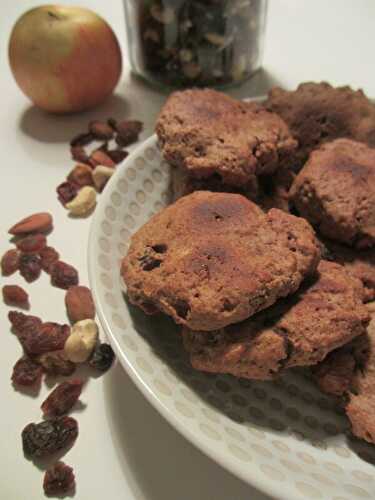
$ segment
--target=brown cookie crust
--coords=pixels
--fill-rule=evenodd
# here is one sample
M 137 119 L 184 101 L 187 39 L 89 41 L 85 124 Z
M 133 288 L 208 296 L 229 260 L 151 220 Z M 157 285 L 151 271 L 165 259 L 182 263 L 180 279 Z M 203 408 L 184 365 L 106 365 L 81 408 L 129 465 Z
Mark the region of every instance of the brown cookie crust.
M 274 303 L 279 298 L 294 292 L 306 276 L 314 273 L 320 257 L 320 249 L 312 229 L 306 221 L 275 209 L 264 214 L 259 207 L 241 195 L 198 191 L 180 199 L 157 214 L 133 235 L 128 253 L 122 263 L 121 273 L 126 284 L 130 301 L 148 312 L 158 309 L 173 317 L 175 321 L 196 330 L 213 330 L 243 320 Z
M 297 293 L 279 301 L 271 307 L 240 323 L 212 332 L 194 332 L 187 328 L 183 328 L 183 338 L 185 347 L 190 354 L 192 366 L 199 370 L 217 373 L 229 373 L 240 377 L 256 379 L 268 379 L 273 378 L 289 367 L 312 365 L 317 363 L 333 350 L 365 332 L 369 317 L 367 310 L 362 303 L 362 287 L 359 281 L 349 276 L 340 265 L 325 261 L 320 261 L 316 279 L 302 285 Z
M 255 176 L 274 172 L 277 168 L 288 162 L 297 145 L 284 121 L 278 116 L 256 103 L 248 103 L 236 100 L 220 92 L 208 89 L 192 89 L 174 93 L 168 98 L 159 115 L 156 126 L 156 131 L 162 152 L 166 160 L 172 165 L 187 170 L 190 176 L 198 178 L 206 178 L 216 174 L 220 176 L 224 184 L 241 187 L 253 182 Z
M 289 194 L 290 198 L 300 214 L 319 230 L 320 234 L 336 241 L 360 248 L 372 247 L 375 243 L 375 150 L 361 143 L 347 139 L 338 139 L 322 146 L 311 154 L 309 159 L 294 181 Z

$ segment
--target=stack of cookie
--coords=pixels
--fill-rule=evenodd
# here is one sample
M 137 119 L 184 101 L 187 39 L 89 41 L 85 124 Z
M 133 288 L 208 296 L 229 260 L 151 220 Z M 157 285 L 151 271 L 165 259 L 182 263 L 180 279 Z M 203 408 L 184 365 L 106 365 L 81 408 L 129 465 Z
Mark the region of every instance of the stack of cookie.
M 156 128 L 163 155 L 171 165 L 175 202 L 156 215 L 135 234 L 121 268 L 130 301 L 149 313 L 164 312 L 182 326 L 182 338 L 193 367 L 199 370 L 261 380 L 273 379 L 292 367 L 310 366 L 321 389 L 342 397 L 355 434 L 375 443 L 375 430 L 371 418 L 375 411 L 375 390 L 369 390 L 375 371 L 375 328 L 366 332 L 370 317 L 365 303 L 375 299 L 375 151 L 359 140 L 369 143 L 375 138 L 375 110 L 365 96 L 348 88 L 335 89 L 327 84 L 305 84 L 294 92 L 272 91 L 264 109 L 261 105 L 239 102 L 213 90 L 191 90 L 172 94 L 160 114 Z

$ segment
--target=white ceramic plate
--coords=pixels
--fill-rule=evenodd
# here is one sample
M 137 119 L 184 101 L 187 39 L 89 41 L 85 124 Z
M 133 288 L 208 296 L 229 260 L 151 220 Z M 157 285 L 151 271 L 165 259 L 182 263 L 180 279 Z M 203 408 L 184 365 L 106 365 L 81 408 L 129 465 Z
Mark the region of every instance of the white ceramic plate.
M 149 401 L 183 435 L 214 460 L 245 481 L 275 498 L 288 500 L 303 499 L 360 500 L 375 497 L 375 447 L 347 438 L 348 422 L 333 401 L 323 396 L 301 373 L 289 374 L 275 383 L 239 380 L 229 376 L 218 376 L 199 373 L 191 368 L 176 328 L 170 320 L 164 317 L 147 316 L 126 302 L 119 273 L 120 261 L 127 250 L 131 234 L 168 202 L 169 166 L 162 160 L 156 145 L 156 137 L 152 136 L 135 150 L 117 169 L 100 198 L 93 219 L 89 241 L 89 276 L 100 320 L 122 365 Z

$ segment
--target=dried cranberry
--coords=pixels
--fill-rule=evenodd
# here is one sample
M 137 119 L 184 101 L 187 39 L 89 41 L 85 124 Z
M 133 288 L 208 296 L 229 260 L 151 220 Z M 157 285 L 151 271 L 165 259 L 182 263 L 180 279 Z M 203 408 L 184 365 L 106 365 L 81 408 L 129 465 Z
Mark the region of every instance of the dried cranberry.
M 104 372 L 108 370 L 112 364 L 115 356 L 113 351 L 110 345 L 105 343 L 101 343 L 96 346 L 89 362 L 90 366 L 102 372 Z
M 35 316 L 29 315 L 16 311 L 10 311 L 8 314 L 8 318 L 13 328 L 15 333 L 18 337 L 22 337 L 28 334 L 35 334 L 41 328 L 42 324 L 41 319 Z
M 74 379 L 69 381 L 63 382 L 56 387 L 50 394 L 42 404 L 41 407 L 44 415 L 50 417 L 58 417 L 67 413 L 74 405 L 78 400 L 82 390 L 83 382 L 79 379 Z
M 2 290 L 4 303 L 5 302 L 7 305 L 19 307 L 27 309 L 29 308 L 28 294 L 23 288 L 17 285 L 5 285 Z
M 121 162 L 127 157 L 129 153 L 125 150 L 116 149 L 112 150 L 108 150 L 107 153 L 107 154 L 115 164 L 117 164 Z
M 31 282 L 37 279 L 40 275 L 42 267 L 41 266 L 41 260 L 39 255 L 33 254 L 21 254 L 19 261 L 19 269 L 20 273 L 24 278 L 27 282 Z
M 42 249 L 46 247 L 47 240 L 45 235 L 40 233 L 31 234 L 17 241 L 16 244 L 17 248 L 22 252 L 27 253 L 39 253 Z
M 2 275 L 5 276 L 9 276 L 18 270 L 19 266 L 19 258 L 20 254 L 18 250 L 14 249 L 10 249 L 2 256 L 1 263 L 1 267 Z
M 37 457 L 44 457 L 52 454 L 66 447 L 75 441 L 78 435 L 78 424 L 76 420 L 70 417 L 65 417 L 41 422 L 37 424 L 33 423 L 28 424 L 23 430 L 22 435 L 23 449 L 26 456 L 32 458 Z
M 116 129 L 117 135 L 115 139 L 117 144 L 123 147 L 127 146 L 137 141 L 139 134 L 142 130 L 143 126 L 142 122 L 135 120 L 126 120 L 121 122 L 117 123 L 115 129 Z
M 39 254 L 41 258 L 41 264 L 42 268 L 45 272 L 50 273 L 52 265 L 57 261 L 59 260 L 59 253 L 52 247 L 47 246 L 47 247 L 40 251 Z
M 37 357 L 38 361 L 43 367 L 45 372 L 49 375 L 55 376 L 60 375 L 65 376 L 69 376 L 73 374 L 76 368 L 76 365 L 65 357 L 65 354 L 63 350 L 48 352 Z
M 72 159 L 81 163 L 88 164 L 89 162 L 89 157 L 83 147 L 79 146 L 73 146 L 72 145 L 71 150 Z
M 91 143 L 94 139 L 93 135 L 90 133 L 79 133 L 81 134 L 77 134 L 70 142 L 71 147 L 79 146 L 84 146 Z
M 15 385 L 24 386 L 32 386 L 37 384 L 40 385 L 43 373 L 43 369 L 42 366 L 36 363 L 25 355 L 16 362 L 13 368 L 11 379 Z
M 61 496 L 69 492 L 73 492 L 75 488 L 75 476 L 72 468 L 61 461 L 58 461 L 50 468 L 46 470 L 44 477 L 43 484 L 43 488 L 46 495 L 53 496 Z
M 67 289 L 72 286 L 78 285 L 79 279 L 78 273 L 76 269 L 72 266 L 62 261 L 58 261 L 53 264 L 50 272 L 51 276 L 51 281 L 52 285 L 63 289 Z
M 94 120 L 96 121 L 91 121 L 89 124 L 89 130 L 97 140 L 109 140 L 113 138 L 113 136 L 114 132 L 112 127 L 107 123 Z
M 68 202 L 69 202 L 75 198 L 78 192 L 78 189 L 76 185 L 71 182 L 67 181 L 59 185 L 56 189 L 58 195 L 58 199 L 64 207 Z

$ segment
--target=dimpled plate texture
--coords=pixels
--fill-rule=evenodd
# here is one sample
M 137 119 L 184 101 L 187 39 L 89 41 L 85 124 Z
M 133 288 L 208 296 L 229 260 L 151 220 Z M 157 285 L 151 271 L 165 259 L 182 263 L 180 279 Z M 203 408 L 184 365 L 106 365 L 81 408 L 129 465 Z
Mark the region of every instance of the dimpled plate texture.
M 177 329 L 170 319 L 160 316 L 147 316 L 127 302 L 119 272 L 121 259 L 127 250 L 131 234 L 169 202 L 169 167 L 162 159 L 156 145 L 156 137 L 152 136 L 135 150 L 117 169 L 100 197 L 93 219 L 88 247 L 90 280 L 101 322 L 122 365 L 145 396 L 172 425 L 200 449 L 231 472 L 263 492 L 282 500 L 307 499 L 354 500 L 375 499 L 375 447 L 349 437 L 349 425 L 335 401 L 321 394 L 303 372 L 294 372 L 275 382 L 258 382 L 205 374 L 193 370 L 185 353 Z

